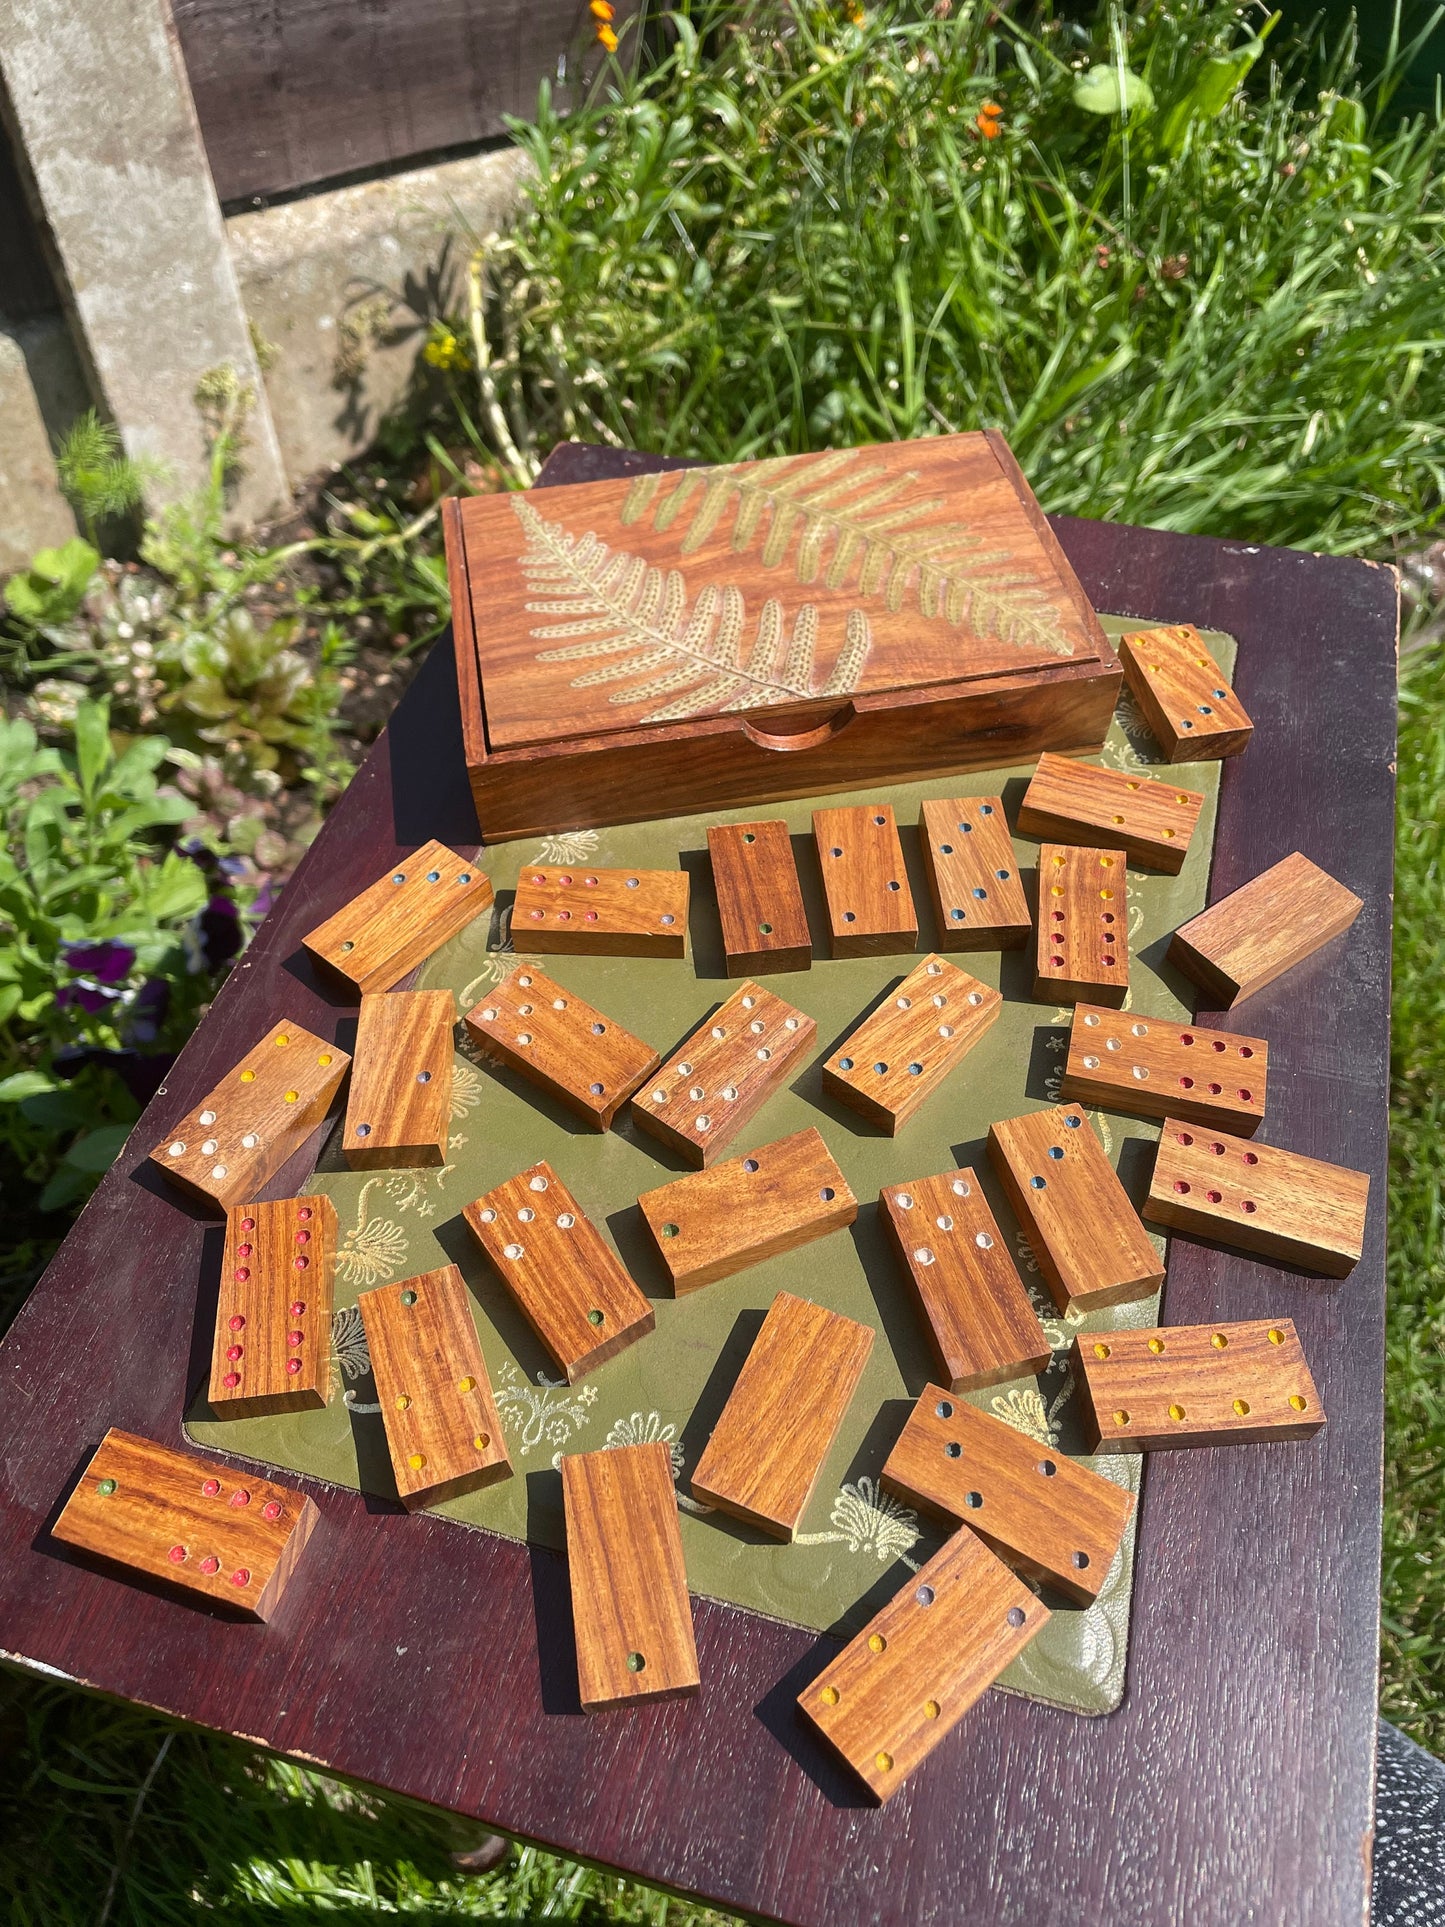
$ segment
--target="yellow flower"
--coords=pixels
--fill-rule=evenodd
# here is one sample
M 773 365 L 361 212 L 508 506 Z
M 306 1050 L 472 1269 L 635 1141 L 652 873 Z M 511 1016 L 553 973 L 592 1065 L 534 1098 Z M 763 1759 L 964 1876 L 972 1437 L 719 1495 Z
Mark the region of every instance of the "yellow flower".
M 597 39 L 608 53 L 615 52 L 619 44 L 617 35 L 610 25 L 604 23 L 597 28 Z
M 466 345 L 451 329 L 440 323 L 434 323 L 427 343 L 423 351 L 423 359 L 430 365 L 443 371 L 465 367 L 469 359 Z
M 615 9 L 609 0 L 590 0 L 589 10 L 598 21 L 609 24 L 615 16 Z
M 845 10 L 850 24 L 860 28 L 866 25 L 867 15 L 865 7 L 861 4 L 861 0 L 848 0 Z

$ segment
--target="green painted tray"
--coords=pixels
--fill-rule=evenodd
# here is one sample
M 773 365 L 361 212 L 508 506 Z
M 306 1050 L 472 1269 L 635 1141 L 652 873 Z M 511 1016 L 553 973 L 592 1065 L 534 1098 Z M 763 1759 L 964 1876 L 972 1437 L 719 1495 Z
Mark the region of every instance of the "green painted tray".
M 522 1080 L 484 1066 L 460 1028 L 449 1161 L 440 1169 L 350 1173 L 328 1143 L 314 1183 L 334 1199 L 340 1220 L 334 1336 L 342 1391 L 325 1411 L 218 1422 L 201 1401 L 187 1425 L 200 1444 L 394 1498 L 356 1293 L 455 1260 L 466 1277 L 516 1476 L 436 1509 L 466 1526 L 562 1546 L 561 1454 L 661 1438 L 672 1450 L 691 1590 L 810 1628 L 853 1632 L 938 1545 L 938 1533 L 878 1488 L 879 1470 L 911 1402 L 933 1371 L 898 1265 L 876 1220 L 882 1184 L 972 1164 L 1009 1239 L 1056 1356 L 1044 1375 L 977 1392 L 972 1399 L 1058 1451 L 1080 1451 L 1067 1349 L 1076 1330 L 1156 1321 L 1158 1298 L 1080 1318 L 1059 1315 L 989 1168 L 983 1145 L 990 1122 L 1057 1100 L 1070 1012 L 1031 1001 L 1032 951 L 963 954 L 963 966 L 1004 991 L 1001 1019 L 894 1140 L 822 1095 L 819 1066 L 844 1033 L 915 960 L 907 957 L 829 961 L 766 981 L 818 1020 L 817 1053 L 789 1088 L 772 1097 L 730 1155 L 815 1123 L 861 1202 L 855 1227 L 675 1301 L 638 1220 L 635 1197 L 685 1167 L 625 1121 L 605 1136 L 592 1133 Z M 931 948 L 932 920 L 915 827 L 924 796 L 1002 792 L 1012 821 L 1030 770 L 1019 767 L 769 806 L 501 845 L 484 856 L 499 904 L 427 962 L 419 985 L 452 987 L 464 1012 L 526 955 L 511 951 L 507 913 L 520 866 L 534 861 L 688 868 L 693 883 L 690 959 L 547 958 L 547 972 L 666 1053 L 735 988 L 725 976 L 706 849 L 707 822 L 782 815 L 793 831 L 813 931 L 826 929 L 811 847 L 811 808 L 886 796 L 897 815 L 921 926 L 919 953 Z M 785 1287 L 867 1322 L 879 1337 L 795 1541 L 783 1546 L 690 1499 L 687 1480 L 768 1305 Z M 482 1256 L 459 1214 L 471 1199 L 543 1156 L 551 1160 L 656 1305 L 656 1331 L 574 1387 L 562 1383 Z M 1097 1603 L 1086 1611 L 1059 1604 L 1048 1627 L 1003 1677 L 1003 1684 L 1079 1712 L 1108 1712 L 1122 1699 L 1134 1557 L 1132 1528 Z M 1188 987 L 1160 962 L 1169 932 L 1204 906 L 1220 766 L 1206 762 L 1170 772 L 1207 796 L 1200 827 L 1179 877 L 1130 874 L 1131 1009 L 1186 1017 Z M 1136 1202 L 1144 1195 L 1154 1126 L 1095 1113 L 1092 1120 Z M 1154 742 L 1126 690 L 1100 761 L 1129 771 L 1159 760 Z M 1109 1456 L 1096 1469 L 1137 1490 L 1140 1460 Z M 1036 868 L 1037 844 L 1015 838 L 1021 871 Z M 1234 643 L 1215 635 L 1212 651 L 1232 667 Z

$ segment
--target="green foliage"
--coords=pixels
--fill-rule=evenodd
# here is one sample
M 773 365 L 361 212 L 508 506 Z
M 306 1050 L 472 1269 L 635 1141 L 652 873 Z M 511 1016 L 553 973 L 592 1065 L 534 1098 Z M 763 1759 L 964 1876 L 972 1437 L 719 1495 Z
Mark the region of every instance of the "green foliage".
M 259 626 L 245 606 L 233 606 L 216 615 L 207 627 L 190 630 L 161 660 L 162 669 L 174 668 L 176 685 L 160 702 L 162 711 L 182 718 L 198 741 L 240 754 L 252 770 L 277 770 L 287 761 L 291 780 L 297 780 L 299 764 L 324 764 L 331 750 L 331 722 L 337 695 L 334 675 L 325 659 L 318 671 L 291 647 L 300 626 L 296 618 L 284 618 Z
M 55 453 L 59 486 L 82 521 L 93 544 L 96 540 L 96 528 L 103 520 L 129 516 L 140 507 L 148 468 L 125 455 L 118 429 L 91 409 L 81 416 L 62 437 Z
M 89 543 L 76 536 L 60 547 L 42 548 L 35 553 L 28 568 L 13 574 L 5 584 L 4 601 L 10 616 L 23 632 L 46 635 L 71 622 L 80 610 L 100 563 L 99 552 Z

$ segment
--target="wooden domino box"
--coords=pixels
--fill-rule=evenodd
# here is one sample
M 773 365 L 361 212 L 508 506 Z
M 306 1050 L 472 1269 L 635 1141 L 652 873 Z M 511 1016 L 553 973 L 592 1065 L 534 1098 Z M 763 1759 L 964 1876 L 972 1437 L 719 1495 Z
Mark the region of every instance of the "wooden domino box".
M 317 962 L 361 993 L 388 991 L 417 965 L 493 904 L 493 888 L 484 872 L 437 841 L 429 841 L 306 936 L 303 945 Z
M 607 1131 L 620 1107 L 660 1063 L 660 1054 L 571 991 L 565 991 L 537 966 L 518 967 L 465 1015 L 466 1030 L 481 1050 L 529 1080 L 597 1130 Z
M 1075 1008 L 1061 1095 L 1089 1106 L 1147 1117 L 1175 1117 L 1198 1123 L 1210 1123 L 1250 1136 L 1264 1119 L 1269 1048 L 1265 1039 L 1208 1029 L 1200 1026 L 1080 1004 Z
M 249 1471 L 240 1471 L 194 1453 L 178 1451 L 112 1427 L 93 1456 L 51 1530 L 51 1537 L 114 1566 L 174 1588 L 233 1614 L 264 1621 L 272 1615 L 318 1519 L 318 1510 L 307 1496 Z
M 631 1101 L 633 1120 L 700 1168 L 714 1161 L 774 1092 L 782 1088 L 816 1037 L 815 1020 L 751 980 L 743 985 L 687 1038 Z
M 920 831 L 940 950 L 1004 949 L 1024 945 L 1033 927 L 1000 795 L 926 800 L 921 809 Z
M 1019 808 L 1019 831 L 1056 843 L 1120 846 L 1139 867 L 1175 874 L 1181 869 L 1203 805 L 1203 795 L 1177 785 L 1103 769 L 1055 754 L 1042 755 Z
M 892 954 L 914 950 L 919 928 L 891 804 L 880 803 L 856 807 L 815 810 L 812 815 L 813 832 L 821 874 L 829 926 L 831 955 L 835 958 Z
M 690 879 L 682 870 L 611 870 L 525 865 L 519 875 L 512 914 L 512 932 L 518 946 L 539 954 L 579 954 L 679 958 L 686 954 Z
M 792 1540 L 871 1352 L 874 1334 L 868 1326 L 785 1291 L 776 1296 L 690 1480 L 693 1496 L 779 1539 Z
M 1325 1416 L 1292 1321 L 1280 1318 L 1202 1325 L 1131 1329 L 1075 1337 L 1071 1357 L 1091 1451 L 1109 1453 L 1306 1438 L 1324 1426 Z
M 1033 996 L 1036 1001 L 1065 1004 L 1084 1000 L 1103 1005 L 1121 1005 L 1127 995 L 1129 975 L 1127 865 L 1123 850 L 1047 843 L 1041 847 L 1039 865 L 1039 904 Z
M 1348 1275 L 1362 1254 L 1370 1182 L 1368 1174 L 1172 1118 L 1165 1121 L 1143 1216 L 1149 1221 L 1338 1278 Z
M 1218 1008 L 1226 1009 L 1256 993 L 1352 926 L 1362 907 L 1361 899 L 1296 851 L 1177 929 L 1166 957 L 1203 988 Z
M 893 1135 L 997 1021 L 1002 1005 L 1002 994 L 935 954 L 924 959 L 869 1013 L 822 1066 L 822 1089 Z
M 150 1154 L 150 1161 L 179 1189 L 222 1210 L 258 1193 L 323 1120 L 351 1062 L 350 1055 L 299 1026 L 284 1021 L 274 1026 L 213 1091 L 186 1115 Z
M 779 818 L 752 822 L 709 826 L 707 836 L 728 976 L 743 977 L 811 969 L 811 937 L 787 823 Z
M 1193 625 L 1183 624 L 1127 633 L 1120 638 L 1119 656 L 1124 676 L 1168 763 L 1225 758 L 1240 754 L 1251 741 L 1253 726 L 1245 709 Z
M 450 989 L 363 994 L 359 1015 L 355 1056 L 343 1134 L 343 1154 L 350 1169 L 441 1166 L 446 1160 L 453 1082 L 453 1029 L 456 1018 L 455 997 Z
M 231 1207 L 227 1217 L 207 1401 L 216 1417 L 252 1417 L 325 1407 L 331 1391 L 331 1331 L 337 1222 L 334 1204 L 324 1193 Z

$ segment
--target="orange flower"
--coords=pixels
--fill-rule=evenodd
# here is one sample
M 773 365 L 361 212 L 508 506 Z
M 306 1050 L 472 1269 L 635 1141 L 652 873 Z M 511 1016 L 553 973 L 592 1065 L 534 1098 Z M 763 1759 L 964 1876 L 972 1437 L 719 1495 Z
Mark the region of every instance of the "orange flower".
M 980 135 L 987 141 L 998 137 L 1002 130 L 1003 110 L 998 104 L 991 101 L 984 101 L 974 124 Z
M 597 39 L 608 53 L 615 52 L 619 44 L 617 35 L 610 25 L 604 23 L 598 26 Z
M 604 23 L 610 23 L 615 16 L 615 10 L 609 0 L 590 0 L 590 11 L 597 20 Z

